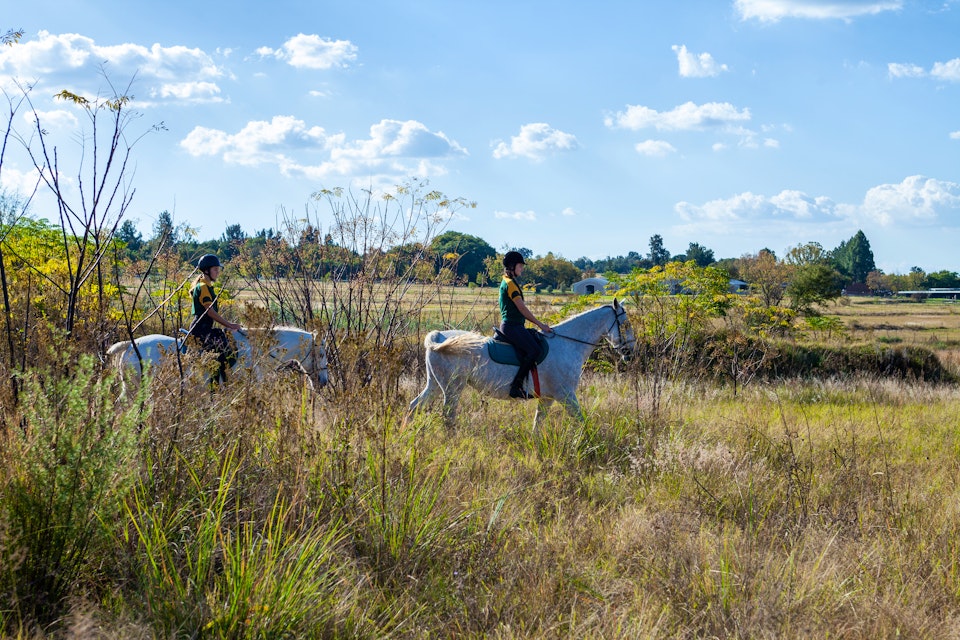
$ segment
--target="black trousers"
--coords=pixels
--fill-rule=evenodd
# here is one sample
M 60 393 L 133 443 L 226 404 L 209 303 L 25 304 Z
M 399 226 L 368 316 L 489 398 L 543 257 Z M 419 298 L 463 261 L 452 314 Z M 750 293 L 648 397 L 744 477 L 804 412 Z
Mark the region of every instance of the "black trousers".
M 224 331 L 217 327 L 206 327 L 198 324 L 191 327 L 190 334 L 198 339 L 201 351 L 212 351 L 216 353 L 219 365 L 216 380 L 226 381 L 227 370 L 237 362 L 237 354 L 233 344 Z
M 527 375 L 534 366 L 541 354 L 541 347 L 539 341 L 532 330 L 527 329 L 523 324 L 501 323 L 500 331 L 515 348 L 520 362 L 519 369 L 512 385 L 517 387 L 522 386 Z

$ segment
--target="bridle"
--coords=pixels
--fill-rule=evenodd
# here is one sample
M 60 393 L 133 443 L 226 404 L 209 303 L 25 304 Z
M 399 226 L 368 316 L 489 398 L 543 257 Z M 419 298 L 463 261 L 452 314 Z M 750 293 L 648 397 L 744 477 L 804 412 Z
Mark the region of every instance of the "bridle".
M 617 326 L 618 344 L 617 350 L 629 349 L 630 348 L 623 336 L 623 322 L 621 322 L 621 313 L 612 305 L 608 306 L 614 314 L 614 321 L 605 331 L 603 335 L 609 334 L 614 326 Z M 599 342 L 595 343 L 559 333 L 554 329 L 552 335 L 574 342 L 591 346 L 592 347 L 598 347 L 601 343 Z M 626 312 L 621 305 L 622 314 L 625 316 Z M 636 339 L 632 340 L 635 347 Z M 547 333 L 546 336 L 550 337 L 551 333 Z

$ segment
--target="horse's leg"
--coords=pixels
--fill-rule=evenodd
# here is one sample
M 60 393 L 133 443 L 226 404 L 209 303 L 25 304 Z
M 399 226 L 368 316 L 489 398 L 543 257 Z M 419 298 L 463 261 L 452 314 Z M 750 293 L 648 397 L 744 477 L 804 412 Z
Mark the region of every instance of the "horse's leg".
M 455 426 L 460 396 L 465 385 L 465 381 L 454 378 L 448 384 L 444 391 L 444 397 L 443 412 L 445 427 L 452 428 Z
M 541 427 L 547 411 L 550 406 L 553 402 L 553 399 L 541 397 L 538 400 L 537 408 L 535 413 L 534 426 L 535 431 L 539 431 Z
M 432 376 L 428 374 L 426 385 L 420 394 L 409 404 L 408 411 L 408 415 L 416 411 L 417 408 L 426 403 L 427 404 L 434 399 L 435 393 L 439 390 L 439 386 L 435 381 Z
M 568 414 L 578 420 L 578 422 L 583 423 L 585 418 L 575 393 L 571 393 L 567 396 L 560 400 Z

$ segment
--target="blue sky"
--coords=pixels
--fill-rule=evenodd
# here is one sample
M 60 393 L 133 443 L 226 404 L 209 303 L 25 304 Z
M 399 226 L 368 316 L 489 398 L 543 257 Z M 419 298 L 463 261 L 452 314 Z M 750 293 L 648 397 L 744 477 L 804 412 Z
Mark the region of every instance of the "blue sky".
M 790 247 L 815 240 L 829 250 L 861 229 L 868 235 L 878 266 L 888 272 L 960 270 L 956 247 L 960 222 L 960 0 L 727 0 L 552 2 L 486 0 L 200 2 L 124 0 L 32 0 L 7 9 L 0 28 L 26 32 L 18 46 L 0 48 L 0 79 L 8 96 L 16 94 L 10 79 L 35 83 L 30 98 L 67 159 L 75 149 L 83 115 L 50 97 L 62 88 L 90 96 L 106 90 L 100 67 L 121 87 L 137 74 L 130 92 L 142 117 L 130 124 L 132 133 L 162 121 L 167 130 L 149 134 L 134 147 L 136 195 L 128 213 L 146 235 L 163 209 L 198 230 L 200 238 L 218 238 L 228 224 L 238 223 L 248 232 L 280 225 L 281 212 L 301 212 L 320 187 L 382 188 L 414 177 L 428 179 L 431 188 L 478 203 L 454 216 L 447 228 L 479 236 L 498 249 L 510 244 L 574 259 L 649 252 L 649 237 L 660 233 L 669 252 L 682 253 L 692 241 L 714 250 L 716 257 L 737 257 L 767 247 L 782 255 Z M 10 151 L 0 177 L 7 190 L 30 184 L 30 165 Z M 32 211 L 44 215 L 42 199 Z

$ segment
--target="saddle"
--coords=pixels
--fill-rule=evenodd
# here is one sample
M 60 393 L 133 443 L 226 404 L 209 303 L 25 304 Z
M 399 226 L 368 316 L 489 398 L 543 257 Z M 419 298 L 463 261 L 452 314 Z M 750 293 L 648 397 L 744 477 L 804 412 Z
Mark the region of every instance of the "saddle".
M 517 356 L 514 346 L 508 342 L 503 334 L 496 328 L 494 328 L 494 337 L 487 342 L 489 356 L 494 362 L 508 365 L 519 366 L 520 362 Z M 541 348 L 541 353 L 539 358 L 537 359 L 536 364 L 541 364 L 548 354 L 549 348 L 549 344 L 544 334 L 534 330 L 528 329 L 537 339 Z

